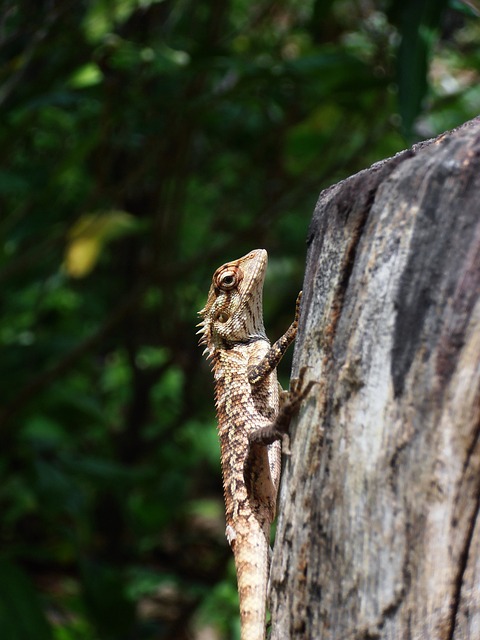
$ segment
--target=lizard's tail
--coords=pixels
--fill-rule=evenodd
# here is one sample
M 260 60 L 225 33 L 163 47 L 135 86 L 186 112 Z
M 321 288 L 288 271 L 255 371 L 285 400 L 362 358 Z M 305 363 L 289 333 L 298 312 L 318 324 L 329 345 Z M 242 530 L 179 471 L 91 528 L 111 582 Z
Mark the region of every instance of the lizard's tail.
M 253 536 L 251 528 L 247 536 L 237 535 L 234 546 L 234 550 L 240 606 L 241 626 L 241 640 L 265 640 L 267 587 L 269 568 L 269 556 L 270 552 L 268 540 L 264 532 L 258 524 L 258 529 Z

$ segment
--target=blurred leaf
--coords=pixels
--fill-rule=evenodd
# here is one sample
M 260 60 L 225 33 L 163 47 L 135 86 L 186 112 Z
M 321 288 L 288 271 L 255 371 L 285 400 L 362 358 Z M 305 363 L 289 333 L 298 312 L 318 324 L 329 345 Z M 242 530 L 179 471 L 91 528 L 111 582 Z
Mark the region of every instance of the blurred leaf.
M 12 172 L 10 171 L 0 170 L 0 193 L 5 193 L 18 194 L 27 193 L 29 186 L 30 186 L 28 181 L 25 177 L 18 173 Z
M 91 214 L 85 214 L 80 217 L 70 230 L 66 249 L 64 266 L 71 277 L 82 278 L 89 274 L 94 267 L 105 244 L 114 238 L 138 231 L 141 227 L 134 217 L 123 211 L 112 211 L 107 213 Z
M 141 597 L 155 594 L 162 585 L 175 583 L 174 576 L 158 572 L 141 566 L 131 567 L 128 573 L 128 582 L 127 593 L 129 598 L 133 601 L 138 601 Z
M 36 415 L 28 419 L 21 433 L 21 438 L 29 441 L 32 443 L 42 443 L 51 447 L 57 447 L 68 441 L 67 435 L 60 424 L 47 416 Z
M 122 572 L 110 566 L 104 565 L 86 559 L 81 562 L 81 573 L 86 603 L 91 613 L 95 625 L 102 640 L 119 640 L 131 638 L 135 619 L 135 612 L 134 605 L 126 595 L 125 579 Z
M 169 351 L 164 348 L 154 347 L 145 345 L 139 349 L 136 364 L 143 370 L 155 368 L 165 364 L 169 357 Z
M 201 626 L 208 624 L 215 626 L 221 633 L 221 637 L 240 638 L 240 629 L 238 607 L 238 593 L 235 587 L 236 580 L 233 559 L 229 562 L 228 571 L 231 580 L 224 580 L 218 583 L 214 588 L 209 590 L 204 599 L 197 615 L 197 623 Z
M 38 496 L 36 491 L 23 476 L 17 474 L 4 478 L 0 491 L 0 498 L 3 505 L 3 512 L 2 517 L 4 525 L 11 526 L 18 521 L 36 511 L 38 507 Z
M 24 572 L 16 566 L 7 560 L 0 560 L 0 639 L 5 640 L 52 640 L 51 632 L 34 589 Z
M 298 175 L 307 170 L 319 155 L 319 150 L 323 148 L 342 119 L 342 113 L 337 104 L 325 101 L 319 108 L 311 112 L 310 116 L 304 121 L 291 128 L 286 140 L 285 159 L 287 169 L 294 175 Z
M 400 11 L 400 22 L 399 26 L 401 38 L 398 61 L 399 106 L 402 119 L 402 127 L 407 138 L 411 137 L 413 124 L 420 111 L 427 88 L 427 74 L 430 59 L 443 12 L 448 5 L 449 0 L 402 0 L 402 5 Z
M 480 3 L 476 0 L 450 0 L 449 4 L 451 8 L 464 14 L 470 17 L 480 17 Z
M 89 63 L 74 72 L 69 81 L 69 85 L 74 88 L 80 89 L 98 84 L 102 81 L 103 75 L 98 66 L 93 63 Z

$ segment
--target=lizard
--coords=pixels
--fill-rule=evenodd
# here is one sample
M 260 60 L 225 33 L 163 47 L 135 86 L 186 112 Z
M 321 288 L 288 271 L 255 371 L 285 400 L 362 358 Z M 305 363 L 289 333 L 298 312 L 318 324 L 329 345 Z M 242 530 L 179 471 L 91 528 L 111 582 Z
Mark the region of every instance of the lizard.
M 263 288 L 268 259 L 266 249 L 256 249 L 239 259 L 224 264 L 215 271 L 205 307 L 199 313 L 202 319 L 199 324 L 200 344 L 205 346 L 204 352 L 211 363 L 214 376 L 215 400 L 219 434 L 226 517 L 226 536 L 234 555 L 240 604 L 241 640 L 265 640 L 267 590 L 270 554 L 269 541 L 271 524 L 275 516 L 281 461 L 281 441 L 287 439 L 289 420 L 314 383 L 303 384 L 303 369 L 298 380 L 292 380 L 289 393 L 282 390 L 277 380 L 276 368 L 297 333 L 301 295 L 297 299 L 295 317 L 287 331 L 271 346 L 264 329 L 262 301 Z

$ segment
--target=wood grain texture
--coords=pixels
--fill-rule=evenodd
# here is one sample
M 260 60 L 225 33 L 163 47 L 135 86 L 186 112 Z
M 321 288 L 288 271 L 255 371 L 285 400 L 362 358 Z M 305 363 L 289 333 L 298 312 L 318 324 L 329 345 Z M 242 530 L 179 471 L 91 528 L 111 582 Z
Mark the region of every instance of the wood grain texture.
M 279 518 L 272 570 L 272 638 L 359 639 L 480 639 L 480 534 L 479 530 L 480 458 L 480 118 L 450 133 L 419 145 L 329 188 L 320 195 L 310 230 L 302 315 L 296 344 L 295 369 L 309 365 L 309 378 L 321 381 L 312 392 L 293 431 L 291 449 L 282 480 Z

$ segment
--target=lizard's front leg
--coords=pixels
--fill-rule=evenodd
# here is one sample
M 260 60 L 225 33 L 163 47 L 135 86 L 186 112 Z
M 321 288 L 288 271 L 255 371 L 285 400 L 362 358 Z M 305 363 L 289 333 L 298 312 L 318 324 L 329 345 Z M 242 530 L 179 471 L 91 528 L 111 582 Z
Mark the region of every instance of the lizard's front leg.
M 249 434 L 250 445 L 255 444 L 269 445 L 278 440 L 284 439 L 287 435 L 291 418 L 298 410 L 300 404 L 316 382 L 311 381 L 304 385 L 304 379 L 306 368 L 302 368 L 298 379 L 292 379 L 289 392 L 282 392 L 280 396 L 280 405 L 277 417 L 272 423 Z M 265 379 L 279 364 L 288 347 L 295 338 L 298 329 L 298 325 L 302 292 L 297 297 L 294 320 L 283 336 L 276 341 L 258 364 L 251 367 L 248 372 L 248 379 L 251 385 L 254 386 Z
M 295 316 L 294 320 L 283 336 L 282 336 L 271 346 L 269 350 L 259 363 L 251 367 L 248 372 L 248 378 L 249 382 L 252 386 L 256 385 L 267 378 L 273 370 L 277 367 L 286 351 L 295 338 L 297 333 L 300 307 L 302 292 L 300 292 L 297 298 Z
M 300 372 L 299 377 L 291 381 L 290 390 L 286 395 L 281 404 L 278 415 L 272 423 L 249 434 L 249 440 L 251 445 L 256 444 L 270 445 L 277 440 L 282 440 L 287 436 L 290 423 L 292 417 L 298 410 L 301 403 L 308 394 L 317 381 L 310 381 L 305 384 L 304 379 L 307 367 L 303 367 Z

